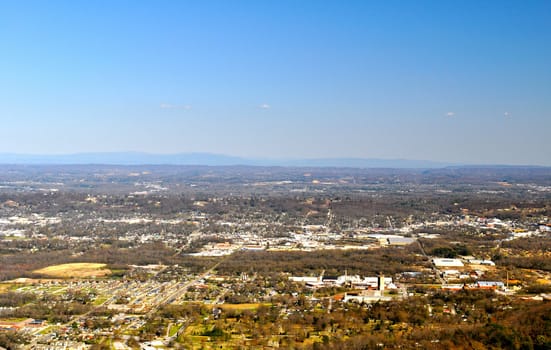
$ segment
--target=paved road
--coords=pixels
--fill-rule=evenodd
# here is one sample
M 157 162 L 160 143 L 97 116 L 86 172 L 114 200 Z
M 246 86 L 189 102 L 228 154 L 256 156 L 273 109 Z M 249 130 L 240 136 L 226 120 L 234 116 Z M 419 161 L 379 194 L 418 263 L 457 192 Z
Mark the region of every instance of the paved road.
M 440 270 L 435 267 L 437 266 L 432 265 L 432 269 L 437 278 L 441 284 L 445 284 L 446 283 L 444 279 L 441 276 L 441 272 Z M 430 259 L 431 258 L 427 255 L 421 242 L 417 238 L 417 242 L 423 255 L 428 259 Z

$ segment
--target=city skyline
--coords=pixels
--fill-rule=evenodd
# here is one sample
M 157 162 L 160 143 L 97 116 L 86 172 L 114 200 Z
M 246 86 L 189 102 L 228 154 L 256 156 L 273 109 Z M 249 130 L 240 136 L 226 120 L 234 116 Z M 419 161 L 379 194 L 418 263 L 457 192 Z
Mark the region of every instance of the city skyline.
M 0 153 L 37 154 L 71 154 L 87 152 L 123 152 L 132 151 L 162 154 L 204 152 L 250 158 L 288 159 L 343 158 L 409 159 L 471 164 L 551 165 L 551 74 L 551 3 L 544 1 L 512 2 L 383 2 L 351 1 L 257 2 L 247 1 L 131 2 L 5 1 L 0 4 L 0 40 L 5 51 L 0 60 L 0 113 L 3 125 L 0 132 Z

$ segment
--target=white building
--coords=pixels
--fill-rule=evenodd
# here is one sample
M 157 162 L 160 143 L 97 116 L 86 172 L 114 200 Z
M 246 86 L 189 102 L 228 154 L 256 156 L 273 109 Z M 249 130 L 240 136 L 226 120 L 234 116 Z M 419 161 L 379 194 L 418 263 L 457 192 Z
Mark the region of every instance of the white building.
M 432 263 L 437 267 L 464 267 L 464 264 L 459 259 L 441 258 L 433 258 Z

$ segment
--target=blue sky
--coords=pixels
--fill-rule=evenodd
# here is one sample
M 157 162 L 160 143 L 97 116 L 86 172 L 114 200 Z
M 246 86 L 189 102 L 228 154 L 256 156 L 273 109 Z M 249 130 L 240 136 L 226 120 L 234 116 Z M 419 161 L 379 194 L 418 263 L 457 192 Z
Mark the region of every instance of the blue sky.
M 142 151 L 154 153 L 208 152 L 250 157 L 279 158 L 357 157 L 419 159 L 471 163 L 532 164 L 551 165 L 551 1 L 281 1 L 49 1 L 1 0 L 0 11 L 0 153 L 28 153 L 49 154 L 114 151 Z

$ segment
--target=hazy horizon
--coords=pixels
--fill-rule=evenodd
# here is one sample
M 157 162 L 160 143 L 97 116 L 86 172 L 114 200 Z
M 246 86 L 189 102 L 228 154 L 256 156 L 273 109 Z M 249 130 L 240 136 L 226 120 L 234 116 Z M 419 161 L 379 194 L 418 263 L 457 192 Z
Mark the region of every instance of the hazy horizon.
M 431 1 L 330 1 L 253 1 L 158 1 L 154 2 L 0 1 L 0 36 L 4 53 L 0 60 L 0 153 L 60 155 L 107 152 L 144 152 L 154 154 L 208 153 L 247 158 L 292 159 L 360 158 L 375 159 L 403 159 L 466 164 L 551 165 L 551 45 L 551 1 L 473 1 L 453 2 Z
M 234 166 L 287 167 L 312 167 L 355 168 L 424 169 L 454 167 L 473 167 L 477 168 L 492 167 L 550 167 L 545 165 L 531 164 L 481 163 L 467 163 L 435 161 L 420 159 L 388 158 L 356 158 L 352 157 L 316 158 L 297 158 L 243 157 L 226 154 L 194 152 L 186 153 L 153 153 L 129 151 L 130 152 L 90 152 L 67 154 L 30 154 L 0 153 L 0 165 L 130 165 L 145 166 L 149 165 Z

